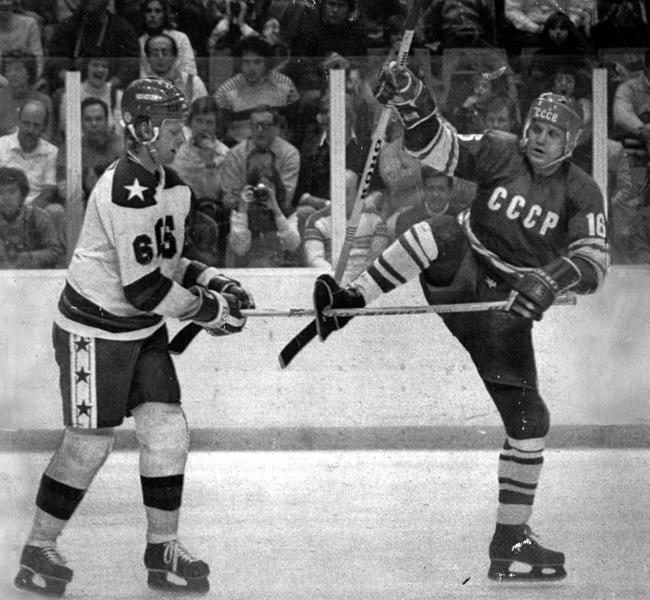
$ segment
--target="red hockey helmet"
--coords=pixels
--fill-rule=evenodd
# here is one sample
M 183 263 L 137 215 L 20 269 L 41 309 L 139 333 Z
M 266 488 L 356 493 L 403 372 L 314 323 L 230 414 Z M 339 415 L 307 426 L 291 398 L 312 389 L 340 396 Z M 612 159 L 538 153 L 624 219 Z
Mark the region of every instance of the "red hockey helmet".
M 531 104 L 524 124 L 521 142 L 523 147 L 527 144 L 529 128 L 533 121 L 540 121 L 554 125 L 565 132 L 565 143 L 563 156 L 557 160 L 564 160 L 570 157 L 576 146 L 581 132 L 583 123 L 580 109 L 575 102 L 564 96 L 552 93 L 543 93 Z
M 169 81 L 159 78 L 151 78 L 135 79 L 124 91 L 121 102 L 122 120 L 125 127 L 138 142 L 153 142 L 158 136 L 160 127 L 166 119 L 182 119 L 187 117 L 189 110 L 187 102 L 181 91 Z M 147 122 L 151 130 L 151 134 L 144 136 L 136 125 Z

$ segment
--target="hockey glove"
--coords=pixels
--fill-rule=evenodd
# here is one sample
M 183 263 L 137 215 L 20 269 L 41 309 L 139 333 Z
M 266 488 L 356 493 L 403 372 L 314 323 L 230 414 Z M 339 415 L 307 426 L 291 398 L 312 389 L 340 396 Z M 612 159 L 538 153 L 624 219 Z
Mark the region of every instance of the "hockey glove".
M 323 341 L 334 331 L 340 329 L 350 321 L 352 317 L 325 316 L 322 311 L 332 308 L 361 308 L 365 306 L 365 300 L 361 294 L 356 290 L 352 288 L 341 288 L 330 275 L 325 274 L 320 276 L 316 279 L 313 295 L 316 318 L 316 322 L 319 338 Z
M 572 260 L 562 257 L 543 267 L 526 272 L 523 276 L 515 285 L 510 295 L 509 310 L 525 318 L 533 319 L 538 321 L 542 319 L 543 314 L 553 303 L 559 293 L 576 285 L 581 280 L 581 272 Z
M 207 286 L 208 289 L 213 290 L 222 294 L 230 294 L 236 297 L 240 302 L 240 309 L 255 309 L 255 303 L 251 294 L 243 288 L 242 289 L 240 282 L 220 274 L 209 279 Z
M 435 114 L 436 110 L 435 102 L 424 82 L 420 79 L 408 68 L 400 68 L 396 62 L 392 61 L 382 72 L 375 96 L 380 103 L 386 105 L 393 105 L 398 111 L 406 129 L 412 129 Z
M 218 336 L 241 332 L 246 323 L 246 318 L 241 315 L 241 302 L 235 295 L 228 293 L 221 294 L 215 291 L 198 286 L 193 286 L 190 291 L 201 298 L 201 303 L 199 309 L 191 319 L 205 329 L 209 334 Z

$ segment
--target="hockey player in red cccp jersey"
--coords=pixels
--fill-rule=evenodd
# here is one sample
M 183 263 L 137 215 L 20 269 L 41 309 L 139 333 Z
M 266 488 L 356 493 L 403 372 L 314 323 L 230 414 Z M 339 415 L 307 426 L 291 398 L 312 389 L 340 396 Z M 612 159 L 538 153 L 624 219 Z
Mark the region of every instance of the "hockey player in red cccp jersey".
M 183 257 L 185 226 L 192 200 L 190 188 L 168 167 L 184 140 L 183 125 L 188 111 L 186 100 L 178 89 L 162 79 L 140 79 L 131 83 L 123 93 L 122 106 L 127 152 L 102 175 L 90 195 L 80 236 L 72 257 L 54 321 L 53 344 L 59 369 L 65 428 L 63 438 L 41 478 L 33 524 L 20 558 L 20 570 L 14 581 L 18 587 L 46 595 L 62 595 L 74 574 L 57 549 L 57 540 L 112 449 L 114 429 L 132 415 L 140 448 L 139 471 L 147 525 L 144 561 L 150 587 L 167 590 L 204 592 L 209 589 L 209 565 L 193 557 L 178 540 L 179 518 L 189 440 L 187 422 L 180 403 L 179 385 L 167 346 L 166 317 L 195 322 L 214 335 L 238 333 L 246 324 L 240 309 L 253 308 L 252 298 L 236 281 L 218 273 L 216 269 Z
M 440 115 L 428 88 L 411 71 L 392 64 L 383 72 L 377 94 L 378 101 L 395 106 L 406 126 L 405 147 L 426 166 L 476 182 L 478 191 L 472 205 L 458 216 L 440 215 L 414 225 L 400 235 L 358 278 L 342 289 L 328 274 L 318 277 L 313 288 L 319 338 L 324 339 L 351 319 L 325 315 L 326 308 L 359 308 L 417 276 L 429 304 L 505 300 L 508 310 L 441 314 L 444 324 L 467 350 L 503 421 L 506 437 L 498 462 L 499 491 L 495 530 L 489 548 L 489 578 L 499 581 L 560 579 L 566 576 L 564 554 L 543 547 L 531 531 L 529 521 L 542 466 L 545 438 L 549 429 L 549 410 L 539 393 L 531 327 L 565 290 L 585 295 L 598 290 L 604 279 L 608 263 L 607 230 L 603 196 L 593 179 L 569 160 L 580 135 L 581 117 L 566 97 L 544 93 L 530 106 L 521 137 L 489 131 L 475 136 L 460 136 Z M 515 567 L 515 562 L 529 565 L 525 571 Z

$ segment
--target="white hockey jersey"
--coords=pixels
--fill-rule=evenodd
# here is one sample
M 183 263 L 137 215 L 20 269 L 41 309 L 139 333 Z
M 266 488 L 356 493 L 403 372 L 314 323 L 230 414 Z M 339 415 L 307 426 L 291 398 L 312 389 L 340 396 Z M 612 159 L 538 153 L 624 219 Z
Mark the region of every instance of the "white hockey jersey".
M 172 170 L 165 168 L 157 175 L 147 170 L 135 159 L 127 155 L 108 168 L 99 180 L 90 195 L 80 236 L 69 267 L 66 284 L 59 300 L 55 322 L 65 330 L 80 335 L 108 339 L 129 340 L 146 338 L 163 324 L 165 317 L 186 318 L 197 310 L 200 300 L 181 284 L 190 261 L 181 257 L 184 244 L 185 222 L 191 206 L 191 191 Z

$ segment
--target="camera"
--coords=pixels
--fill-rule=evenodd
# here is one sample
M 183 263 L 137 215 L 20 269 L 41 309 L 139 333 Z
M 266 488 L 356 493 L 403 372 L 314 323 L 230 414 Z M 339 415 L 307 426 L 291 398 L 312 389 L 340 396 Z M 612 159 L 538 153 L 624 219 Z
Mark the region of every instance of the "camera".
M 253 192 L 254 197 L 256 202 L 264 202 L 268 199 L 269 195 L 269 191 L 266 185 L 259 183 L 254 187 Z

